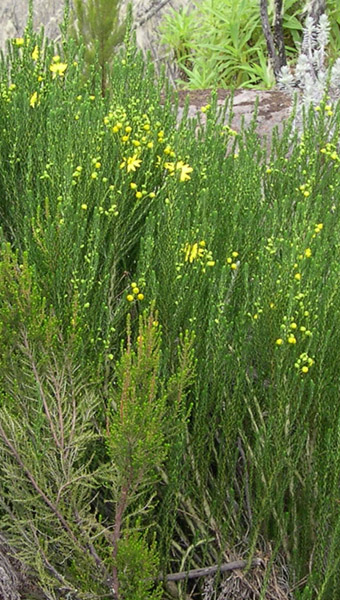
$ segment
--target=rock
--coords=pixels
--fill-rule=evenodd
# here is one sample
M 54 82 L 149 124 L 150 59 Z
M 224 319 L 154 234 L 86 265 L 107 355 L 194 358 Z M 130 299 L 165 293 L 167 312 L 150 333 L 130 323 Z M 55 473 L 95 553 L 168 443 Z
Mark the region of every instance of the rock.
M 5 50 L 6 40 L 10 38 L 22 37 L 27 22 L 28 12 L 28 0 L 17 0 L 14 4 L 12 0 L 2 0 L 0 8 L 0 49 Z M 46 36 L 53 40 L 57 39 L 60 35 L 59 24 L 63 21 L 64 1 L 62 0 L 35 0 L 34 2 L 33 21 L 35 30 L 39 30 L 41 26 L 44 26 Z
M 159 25 L 164 15 L 171 9 L 178 10 L 183 7 L 192 9 L 194 5 L 192 0 L 133 0 L 133 16 L 137 45 L 145 54 L 149 49 L 157 67 L 165 60 L 167 64 L 167 71 L 169 76 L 173 81 L 179 74 L 173 66 L 173 61 L 171 56 L 167 58 L 167 50 L 165 46 L 160 44 Z M 12 0 L 1 0 L 0 15 L 0 49 L 5 49 L 6 40 L 10 38 L 22 37 L 27 20 L 28 12 L 28 0 L 16 0 L 15 4 Z M 36 31 L 43 25 L 47 37 L 52 40 L 60 40 L 60 34 L 59 26 L 63 20 L 65 0 L 34 0 L 33 7 L 33 24 Z M 126 13 L 129 0 L 122 0 L 120 8 L 120 18 L 123 19 Z M 72 0 L 70 0 L 70 6 L 72 9 Z

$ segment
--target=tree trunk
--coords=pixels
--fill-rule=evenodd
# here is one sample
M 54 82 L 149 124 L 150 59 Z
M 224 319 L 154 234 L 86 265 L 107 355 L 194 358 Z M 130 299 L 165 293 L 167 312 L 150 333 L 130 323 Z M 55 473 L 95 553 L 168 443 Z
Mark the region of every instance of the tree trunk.
M 286 65 L 286 58 L 283 35 L 282 20 L 282 0 L 274 0 L 275 9 L 274 30 L 274 38 L 272 33 L 269 21 L 267 0 L 260 0 L 260 13 L 263 32 L 266 40 L 268 55 L 273 67 L 274 75 L 277 82 L 280 74 L 280 72 L 282 67 Z

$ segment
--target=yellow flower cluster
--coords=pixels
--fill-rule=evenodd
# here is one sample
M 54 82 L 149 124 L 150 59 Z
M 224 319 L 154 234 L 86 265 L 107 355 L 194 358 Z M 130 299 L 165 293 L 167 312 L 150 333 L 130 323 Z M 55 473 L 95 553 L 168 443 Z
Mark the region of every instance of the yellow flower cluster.
M 300 185 L 298 189 L 303 195 L 306 198 L 310 196 L 311 192 L 311 186 L 310 182 L 306 182 L 306 183 Z
M 126 297 L 127 302 L 132 302 L 137 299 L 137 300 L 142 301 L 144 298 L 144 294 L 140 291 L 140 287 L 139 286 L 136 282 L 132 282 L 131 285 L 131 293 L 129 293 Z
M 104 124 L 108 130 L 117 136 L 118 143 L 130 148 L 131 150 L 130 154 L 123 152 L 123 159 L 120 164 L 121 169 L 126 168 L 128 173 L 136 171 L 142 165 L 142 159 L 141 157 L 143 149 L 150 150 L 154 148 L 156 144 L 165 144 L 163 151 L 164 158 L 157 154 L 156 167 L 163 167 L 172 175 L 179 171 L 179 180 L 182 182 L 189 180 L 193 168 L 182 160 L 171 162 L 163 159 L 167 157 L 175 158 L 175 153 L 171 145 L 167 139 L 159 121 L 155 122 L 154 127 L 152 127 L 150 117 L 145 113 L 141 115 L 136 114 L 130 122 L 126 111 L 120 106 L 114 108 L 112 107 L 104 118 Z
M 16 38 L 15 37 L 12 41 L 13 45 L 20 47 L 24 46 L 25 41 L 24 38 L 20 37 Z
M 322 231 L 323 227 L 323 224 L 321 223 L 317 224 L 315 224 L 314 233 L 312 237 L 315 238 L 317 234 L 318 234 Z
M 336 146 L 334 144 L 328 143 L 327 143 L 325 147 L 321 148 L 320 152 L 326 156 L 329 156 L 331 160 L 336 162 L 338 166 L 340 162 L 340 158 L 337 152 Z
M 164 168 L 169 171 L 171 176 L 173 176 L 178 169 L 180 172 L 180 181 L 183 182 L 188 180 L 191 178 L 189 174 L 193 171 L 193 168 L 186 164 L 182 161 L 172 162 L 168 162 L 168 161 L 164 163 Z
M 308 373 L 309 369 L 314 365 L 315 361 L 311 357 L 310 358 L 306 352 L 302 353 L 301 352 L 299 359 L 294 363 L 295 368 L 299 370 L 302 374 L 304 374 Z
M 240 262 L 239 260 L 235 260 L 238 258 L 239 254 L 237 251 L 233 251 L 231 254 L 231 256 L 228 256 L 226 260 L 227 263 L 233 271 L 235 271 L 239 268 Z
M 307 338 L 312 336 L 312 332 L 304 325 L 298 326 L 293 317 L 288 325 L 287 323 L 287 319 L 288 318 L 284 317 L 284 323 L 280 326 L 287 342 L 292 345 L 295 345 L 297 342 L 298 333 L 302 335 L 303 338 L 307 337 Z M 278 337 L 275 342 L 278 347 L 284 344 L 284 340 L 283 337 Z M 309 311 L 303 311 L 303 317 L 309 317 Z
M 55 79 L 58 75 L 61 79 L 64 75 L 68 65 L 66 63 L 62 63 L 59 55 L 57 55 L 52 58 L 52 62 L 49 68 L 52 74 L 52 78 Z
M 333 115 L 332 105 L 330 104 L 326 104 L 323 100 L 320 104 L 320 105 L 315 106 L 315 110 L 316 112 L 320 112 L 322 109 L 323 106 L 324 110 L 324 111 L 328 117 L 334 116 Z
M 196 242 L 192 244 L 188 243 L 187 242 L 181 250 L 184 254 L 184 262 L 192 264 L 192 263 L 196 262 L 202 265 L 202 271 L 205 272 L 207 267 L 211 267 L 215 266 L 215 262 L 213 259 L 212 253 L 206 248 L 206 243 L 203 239 L 199 242 Z
M 1 96 L 6 102 L 10 103 L 12 99 L 12 95 L 15 90 L 16 90 L 17 86 L 13 83 L 8 86 L 4 83 L 0 83 L 0 94 Z

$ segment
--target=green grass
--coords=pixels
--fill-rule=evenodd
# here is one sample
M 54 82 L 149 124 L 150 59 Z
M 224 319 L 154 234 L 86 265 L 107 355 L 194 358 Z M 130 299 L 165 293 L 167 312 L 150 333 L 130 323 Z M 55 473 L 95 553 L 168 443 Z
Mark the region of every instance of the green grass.
M 13 43 L 0 66 L 0 211 L 1 233 L 0 292 L 0 458 L 0 507 L 3 531 L 54 599 L 62 588 L 80 598 L 110 597 L 107 576 L 120 585 L 120 598 L 135 600 L 139 583 L 138 600 L 161 596 L 150 584 L 159 571 L 170 572 L 216 564 L 231 552 L 249 558 L 272 547 L 271 559 L 284 558 L 296 599 L 336 600 L 338 591 L 340 521 L 339 517 L 340 429 L 338 362 L 340 303 L 337 291 L 340 274 L 338 115 L 323 110 L 306 118 L 303 137 L 291 141 L 288 123 L 281 138 L 274 138 L 270 155 L 261 149 L 254 126 L 236 137 L 233 151 L 225 155 L 231 132 L 216 122 L 216 97 L 207 113 L 207 128 L 195 139 L 196 121 L 176 128 L 176 106 L 159 104 L 164 81 L 155 81 L 153 69 L 132 46 L 115 58 L 109 90 L 113 91 L 104 98 L 94 72 L 84 87 L 82 55 L 70 39 L 58 51 L 30 32 L 21 47 Z M 68 65 L 54 77 L 50 66 Z M 199 585 L 191 597 L 200 598 Z

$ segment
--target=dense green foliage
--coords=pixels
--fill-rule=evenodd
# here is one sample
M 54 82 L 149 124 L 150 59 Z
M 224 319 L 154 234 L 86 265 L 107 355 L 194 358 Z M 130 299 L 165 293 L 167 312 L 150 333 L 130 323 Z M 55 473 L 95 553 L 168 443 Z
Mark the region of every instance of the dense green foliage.
M 108 94 L 102 97 L 101 78 L 95 67 L 84 87 L 84 58 L 76 42 L 67 39 L 57 51 L 29 29 L 23 39 L 14 40 L 0 66 L 0 211 L 1 233 L 0 292 L 0 507 L 3 531 L 25 564 L 32 566 L 49 598 L 108 598 L 113 588 L 121 600 L 159 599 L 163 591 L 155 582 L 158 574 L 217 563 L 229 556 L 269 555 L 268 573 L 278 557 L 285 562 L 296 600 L 334 600 L 338 599 L 340 524 L 338 488 L 340 472 L 340 422 L 338 360 L 340 301 L 337 291 L 340 274 L 338 115 L 325 101 L 307 116 L 303 136 L 293 134 L 288 123 L 281 137 L 274 137 L 270 154 L 260 145 L 254 122 L 248 131 L 237 134 L 217 119 L 216 96 L 205 110 L 208 125 L 204 128 L 198 119 L 176 125 L 177 108 L 167 96 L 163 107 L 159 95 L 165 84 L 131 44 L 114 59 Z M 203 583 L 198 583 L 192 597 L 200 598 Z M 184 599 L 186 584 L 178 588 Z
M 181 77 L 177 82 L 178 86 L 190 89 L 210 88 L 214 86 L 221 88 L 252 88 L 269 89 L 275 85 L 275 79 L 267 54 L 266 42 L 263 34 L 258 0 L 198 0 L 193 7 L 168 11 L 162 20 L 160 28 L 162 42 L 166 47 L 178 66 Z M 283 37 L 289 64 L 294 66 L 302 38 L 306 7 L 310 4 L 304 0 L 284 0 L 283 5 Z M 340 9 L 338 0 L 327 0 L 327 12 L 331 26 L 331 34 L 327 50 L 330 58 L 338 56 L 340 48 Z M 274 15 L 274 1 L 268 1 L 269 22 L 273 27 Z

